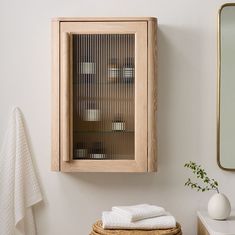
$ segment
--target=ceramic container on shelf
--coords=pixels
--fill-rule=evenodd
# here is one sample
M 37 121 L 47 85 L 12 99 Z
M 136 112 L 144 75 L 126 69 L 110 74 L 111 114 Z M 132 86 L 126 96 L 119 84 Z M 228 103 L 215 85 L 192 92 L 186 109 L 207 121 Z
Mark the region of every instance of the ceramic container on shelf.
M 93 144 L 93 145 L 90 151 L 90 158 L 93 159 L 104 159 L 106 157 L 105 150 L 104 146 L 102 142 L 96 142 L 94 143 Z
M 108 66 L 108 78 L 110 82 L 117 82 L 120 77 L 120 65 L 117 58 L 112 58 L 111 57 L 110 62 Z
M 125 121 L 120 117 L 116 117 L 112 122 L 112 131 L 125 131 Z
M 74 151 L 74 155 L 73 158 L 75 159 L 79 159 L 86 158 L 86 157 L 88 153 L 88 151 L 85 143 L 81 142 L 77 143 L 77 145 Z
M 87 56 L 88 57 L 85 57 L 81 58 L 81 62 L 79 64 L 80 76 L 83 82 L 85 83 L 89 83 L 93 81 L 94 81 L 96 70 L 96 64 L 93 59 Z
M 127 58 L 126 57 L 125 62 L 122 69 L 122 78 L 124 83 L 133 83 L 134 77 L 134 58 Z
M 87 108 L 85 110 L 83 119 L 85 120 L 83 121 L 91 121 L 89 122 L 93 121 L 92 122 L 96 121 L 100 121 L 101 114 L 99 109 L 97 107 L 95 103 L 94 102 L 90 102 L 92 103 L 89 103 Z
M 224 194 L 220 193 L 215 193 L 210 199 L 208 203 L 208 213 L 211 218 L 217 220 L 224 220 L 228 218 L 231 212 L 231 206 L 229 200 Z

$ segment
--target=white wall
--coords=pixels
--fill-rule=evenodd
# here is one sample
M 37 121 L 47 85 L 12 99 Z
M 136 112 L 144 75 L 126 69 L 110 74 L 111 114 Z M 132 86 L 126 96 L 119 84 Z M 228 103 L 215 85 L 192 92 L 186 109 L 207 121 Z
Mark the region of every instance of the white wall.
M 165 0 L 68 0 L 20 0 L 0 0 L 0 137 L 1 142 L 12 105 L 17 105 L 23 110 L 32 146 L 33 154 L 37 165 L 46 202 L 35 209 L 39 235 L 87 235 L 93 222 L 100 217 L 102 210 L 108 210 L 112 205 L 141 203 L 145 202 L 162 205 L 175 215 L 177 219 L 182 225 L 184 234 L 189 235 L 196 234 L 196 209 L 205 207 L 208 199 L 212 193 L 197 193 L 183 186 L 189 172 L 182 167 L 185 161 L 192 160 L 202 163 L 212 176 L 220 182 L 222 191 L 229 196 L 233 205 L 235 204 L 234 173 L 225 172 L 219 169 L 216 163 L 216 21 L 218 8 L 225 1 L 219 0 L 179 0 L 175 1 Z M 51 111 L 50 98 L 51 92 L 50 63 L 50 19 L 56 16 L 155 16 L 159 18 L 159 60 L 158 65 L 159 69 L 158 130 L 159 147 L 158 151 L 159 163 L 159 170 L 157 174 L 117 174 L 93 173 L 67 174 L 51 172 L 50 167 L 50 123 Z

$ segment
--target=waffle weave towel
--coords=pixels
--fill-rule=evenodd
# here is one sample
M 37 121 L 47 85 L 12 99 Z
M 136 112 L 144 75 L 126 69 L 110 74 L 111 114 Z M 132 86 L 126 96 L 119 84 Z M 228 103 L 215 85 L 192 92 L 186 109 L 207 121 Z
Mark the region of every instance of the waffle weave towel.
M 21 113 L 18 108 L 14 108 L 12 112 L 6 134 L 0 154 L 0 235 L 13 235 L 17 234 L 26 235 L 35 235 L 36 231 L 33 217 L 32 206 L 41 201 L 42 197 L 34 170 L 24 127 Z
M 164 208 L 158 206 L 146 204 L 138 204 L 140 205 L 126 206 L 118 206 L 112 207 L 112 211 L 119 215 L 128 222 L 132 222 L 148 218 L 160 216 L 165 215 L 165 213 L 166 213 Z
M 107 211 L 102 213 L 102 218 L 103 228 L 106 229 L 164 229 L 173 228 L 176 226 L 176 222 L 175 218 L 171 215 L 170 214 L 163 216 L 155 217 L 141 220 L 133 222 L 126 222 L 125 217 L 124 219 L 114 212 Z

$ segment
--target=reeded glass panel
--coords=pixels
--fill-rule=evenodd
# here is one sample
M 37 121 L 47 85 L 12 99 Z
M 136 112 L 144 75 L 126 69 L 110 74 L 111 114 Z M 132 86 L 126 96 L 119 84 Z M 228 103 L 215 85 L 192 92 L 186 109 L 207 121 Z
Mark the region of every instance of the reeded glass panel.
M 134 159 L 134 109 L 135 101 L 134 97 L 135 93 L 135 38 L 134 34 L 74 34 L 72 38 L 73 44 L 73 141 L 73 159 L 93 159 L 97 160 L 114 159 Z

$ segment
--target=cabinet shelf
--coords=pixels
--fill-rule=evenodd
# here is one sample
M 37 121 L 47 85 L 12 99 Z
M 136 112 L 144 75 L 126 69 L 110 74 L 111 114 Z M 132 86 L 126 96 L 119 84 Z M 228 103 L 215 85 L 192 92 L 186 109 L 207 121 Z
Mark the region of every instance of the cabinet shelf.
M 116 101 L 114 102 L 118 101 L 133 102 L 133 97 L 100 97 L 96 96 L 98 97 L 90 96 L 92 97 L 79 96 L 78 99 L 84 101 L 88 101 L 92 100 L 97 101 L 97 102 L 101 100 L 104 101 Z
M 112 82 L 108 81 L 98 82 L 93 81 L 95 82 L 81 82 L 83 81 L 79 82 L 75 81 L 74 80 L 73 85 L 79 85 L 88 86 L 86 85 L 95 86 L 100 85 L 109 86 L 113 86 L 114 88 L 120 85 L 123 86 L 128 86 L 128 89 L 133 88 L 134 88 L 134 82 Z
M 133 156 L 131 155 L 119 155 L 115 154 L 117 155 L 107 155 L 103 158 L 88 157 L 80 158 L 76 158 L 74 157 L 73 159 L 74 161 L 79 160 L 102 160 L 100 161 L 105 160 L 118 160 L 122 159 L 125 160 L 129 160 L 133 158 Z
M 116 131 L 106 130 L 108 131 L 102 130 L 104 131 L 72 131 L 76 134 L 134 134 L 134 131 Z

